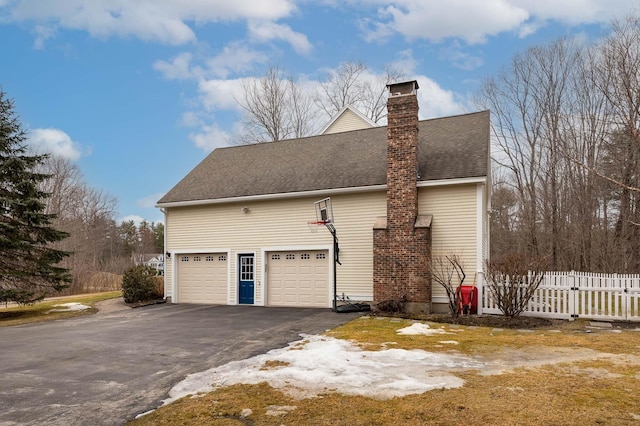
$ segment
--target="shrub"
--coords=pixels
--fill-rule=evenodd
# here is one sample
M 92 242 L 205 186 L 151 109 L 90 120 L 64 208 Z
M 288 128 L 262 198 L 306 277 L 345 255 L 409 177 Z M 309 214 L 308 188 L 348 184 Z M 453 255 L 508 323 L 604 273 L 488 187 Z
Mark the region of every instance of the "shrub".
M 516 317 L 524 312 L 531 298 L 543 279 L 546 262 L 542 259 L 532 259 L 515 253 L 495 261 L 488 261 L 485 266 L 485 277 L 491 293 L 494 298 L 499 309 L 508 317 Z
M 430 272 L 432 280 L 441 285 L 445 290 L 447 294 L 448 300 L 449 313 L 454 317 L 458 317 L 460 315 L 456 293 L 458 286 L 463 285 L 466 275 L 464 271 L 464 264 L 462 258 L 456 254 L 444 254 L 433 256 L 431 263 Z
M 126 303 L 133 303 L 156 299 L 163 296 L 158 293 L 156 287 L 156 270 L 150 266 L 144 265 L 137 265 L 126 270 L 123 276 L 122 282 L 123 298 Z
M 407 300 L 406 294 L 401 296 L 389 299 L 379 302 L 376 306 L 376 310 L 381 312 L 390 313 L 404 313 Z

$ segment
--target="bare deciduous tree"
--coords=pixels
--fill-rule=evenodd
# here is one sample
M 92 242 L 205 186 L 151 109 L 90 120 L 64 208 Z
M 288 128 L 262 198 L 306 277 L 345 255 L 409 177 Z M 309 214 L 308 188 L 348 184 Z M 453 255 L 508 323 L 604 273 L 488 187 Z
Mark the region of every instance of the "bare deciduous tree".
M 448 299 L 448 305 L 450 314 L 455 317 L 460 315 L 456 293 L 458 286 L 462 285 L 465 279 L 466 275 L 464 271 L 464 264 L 462 258 L 456 254 L 440 254 L 432 256 L 430 272 L 432 281 L 438 283 L 445 289 Z
M 315 98 L 316 105 L 330 118 L 347 106 L 352 106 L 356 108 L 374 122 L 377 123 L 386 117 L 386 102 L 387 94 L 386 85 L 399 80 L 403 78 L 403 74 L 391 66 L 386 66 L 381 75 L 375 76 L 370 73 L 367 66 L 361 62 L 344 62 L 337 69 L 329 71 L 325 80 L 321 83 L 319 91 Z
M 85 181 L 78 166 L 69 160 L 51 155 L 40 167 L 39 171 L 49 176 L 41 185 L 43 190 L 51 193 L 46 204 L 47 212 L 55 215 L 54 224 L 69 234 L 68 238 L 55 244 L 58 248 L 72 253 L 64 262 L 64 266 L 70 269 L 73 277 L 73 282 L 67 291 L 71 293 L 81 291 L 92 279 L 92 275 L 99 271 L 112 272 L 121 272 L 117 262 L 113 260 L 119 256 L 117 241 L 114 249 L 115 231 L 115 220 L 117 199 L 104 191 L 89 187 Z
M 279 141 L 285 139 L 306 136 L 310 133 L 313 123 L 313 103 L 291 76 L 285 78 L 279 68 L 272 65 L 260 79 L 246 79 L 243 83 L 243 91 L 244 97 L 239 103 L 243 109 L 244 113 L 241 121 L 246 131 L 237 142 L 241 144 L 247 143 Z
M 262 77 L 255 79 L 245 79 L 243 83 L 243 97 L 238 102 L 243 110 L 242 123 L 244 131 L 234 142 L 238 144 L 279 141 L 284 139 L 308 136 L 318 127 L 322 119 L 327 121 L 346 106 L 352 106 L 376 123 L 386 118 L 386 102 L 387 94 L 386 85 L 403 77 L 394 67 L 387 66 L 380 75 L 372 74 L 362 62 L 347 62 L 342 64 L 335 70 L 328 71 L 326 77 L 319 85 L 315 91 L 298 82 L 291 76 L 287 76 L 276 66 L 270 67 Z

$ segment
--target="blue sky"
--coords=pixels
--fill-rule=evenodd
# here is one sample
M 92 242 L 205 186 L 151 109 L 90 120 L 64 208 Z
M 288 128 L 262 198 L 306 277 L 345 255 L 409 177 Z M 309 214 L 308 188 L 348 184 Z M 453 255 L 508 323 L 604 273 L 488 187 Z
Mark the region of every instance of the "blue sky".
M 260 77 L 271 64 L 292 75 L 311 91 L 325 75 L 345 61 L 365 62 L 372 80 L 389 64 L 420 83 L 419 98 L 421 119 L 474 111 L 470 98 L 484 77 L 493 75 L 517 53 L 562 35 L 576 35 L 591 43 L 606 33 L 609 21 L 638 11 L 635 0 L 162 0 L 0 0 L 0 86 L 15 103 L 15 109 L 30 136 L 30 144 L 76 161 L 90 186 L 106 191 L 119 199 L 118 217 L 162 221 L 162 214 L 153 204 L 216 147 L 227 145 L 239 130 L 240 109 L 235 99 L 240 99 L 243 79 Z

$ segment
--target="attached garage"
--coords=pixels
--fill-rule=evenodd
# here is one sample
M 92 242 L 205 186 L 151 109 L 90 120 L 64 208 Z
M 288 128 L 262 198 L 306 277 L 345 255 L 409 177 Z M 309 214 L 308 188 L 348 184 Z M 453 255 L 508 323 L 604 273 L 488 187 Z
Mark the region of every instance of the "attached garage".
M 307 251 L 280 251 L 267 253 L 267 305 L 272 306 L 305 307 L 320 307 L 325 308 L 330 306 L 329 275 L 329 255 L 327 250 L 311 250 Z
M 177 286 L 179 303 L 220 304 L 227 304 L 228 272 L 228 262 L 226 253 L 204 253 L 200 254 L 185 254 L 179 255 L 178 262 L 178 281 Z

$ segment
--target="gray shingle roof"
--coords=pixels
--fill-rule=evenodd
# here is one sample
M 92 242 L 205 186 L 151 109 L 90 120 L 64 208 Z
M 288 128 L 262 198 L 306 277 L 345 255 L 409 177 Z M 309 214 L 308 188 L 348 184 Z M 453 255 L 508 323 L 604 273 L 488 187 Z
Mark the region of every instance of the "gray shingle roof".
M 379 185 L 386 184 L 386 127 L 381 127 L 267 143 L 219 148 L 211 153 L 161 199 L 158 204 L 189 201 L 210 200 L 248 196 Z M 489 110 L 476 113 L 419 121 L 419 173 L 420 181 L 487 176 L 489 164 Z

